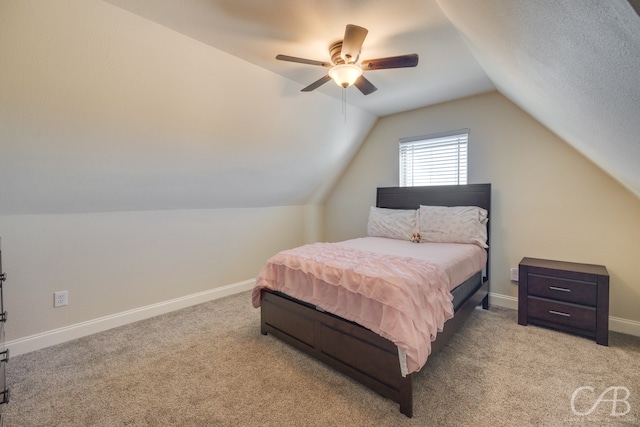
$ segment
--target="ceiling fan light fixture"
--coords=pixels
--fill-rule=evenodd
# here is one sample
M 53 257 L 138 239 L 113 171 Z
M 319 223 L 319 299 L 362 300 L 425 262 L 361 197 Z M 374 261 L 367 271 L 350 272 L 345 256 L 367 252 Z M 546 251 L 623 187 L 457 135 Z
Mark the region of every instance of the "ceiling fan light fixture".
M 361 76 L 363 72 L 361 68 L 354 64 L 340 64 L 331 68 L 328 74 L 336 83 L 338 85 L 344 88 L 348 87 L 354 84 L 357 79 Z
M 364 95 L 368 95 L 378 90 L 363 74 L 363 70 L 378 70 L 414 67 L 418 66 L 418 54 L 407 54 L 398 56 L 370 59 L 358 61 L 363 43 L 368 32 L 366 28 L 350 24 L 346 26 L 343 40 L 335 41 L 329 45 L 330 62 L 321 61 L 278 54 L 275 59 L 279 60 L 330 68 L 329 72 L 319 79 L 300 90 L 304 92 L 311 92 L 332 79 L 341 87 L 346 88 L 353 85 Z

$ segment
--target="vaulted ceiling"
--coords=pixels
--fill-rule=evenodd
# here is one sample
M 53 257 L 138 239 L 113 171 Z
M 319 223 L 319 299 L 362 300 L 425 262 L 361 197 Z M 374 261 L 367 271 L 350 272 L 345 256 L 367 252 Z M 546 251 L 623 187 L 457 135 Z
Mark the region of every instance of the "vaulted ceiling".
M 332 42 L 343 39 L 346 24 L 355 24 L 369 29 L 364 43 L 360 59 L 378 58 L 418 52 L 420 59 L 419 68 L 368 71 L 364 74 L 379 88 L 374 94 L 365 97 L 354 88 L 347 92 L 347 102 L 351 105 L 380 116 L 391 114 L 494 89 L 493 85 L 458 33 L 435 1 L 413 0 L 387 1 L 339 0 L 284 0 L 266 1 L 244 0 L 190 0 L 186 2 L 173 0 L 105 0 L 111 3 L 214 47 L 297 82 L 303 87 L 327 74 L 327 69 L 312 66 L 276 61 L 274 56 L 282 54 L 323 61 L 330 61 L 329 46 Z M 317 91 L 340 100 L 342 93 L 338 86 L 325 84 Z
M 256 2 L 252 0 L 191 0 L 186 8 L 182 2 L 169 0 L 107 0 L 113 3 L 295 81 L 305 86 L 325 74 L 325 70 L 275 61 L 274 56 L 279 53 L 320 60 L 329 60 L 328 45 L 343 35 L 345 23 L 353 23 L 370 29 L 360 57 L 365 59 L 415 52 L 422 58 L 418 69 L 367 72 L 367 76 L 380 90 L 367 98 L 353 89 L 348 94 L 348 103 L 380 116 L 433 104 L 496 88 L 640 196 L 640 19 L 627 0 L 563 0 L 548 2 L 501 0 L 402 0 L 398 1 L 324 0 Z M 329 96 L 339 97 L 342 92 L 331 84 L 319 89 Z
M 484 0 L 480 2 L 466 2 L 462 0 L 437 0 L 446 16 L 458 30 L 483 69 L 499 91 L 549 128 L 640 198 L 640 15 L 640 3 L 636 0 L 585 1 L 563 0 L 549 2 L 496 0 Z
M 268 206 L 319 202 L 374 125 L 378 117 L 497 89 L 640 197 L 640 18 L 627 0 L 559 0 L 552 2 L 500 0 L 268 0 L 71 0 L 39 3 L 5 0 L 0 3 L 0 134 L 3 154 L 0 158 L 0 213 L 23 213 Z M 343 37 L 345 24 L 356 24 L 369 29 L 360 57 L 366 59 L 418 52 L 421 60 L 417 68 L 368 71 L 364 74 L 379 89 L 366 97 L 352 87 L 345 91 L 330 82 L 307 94 L 299 90 L 326 74 L 325 68 L 274 60 L 278 53 L 324 61 L 329 59 L 328 44 Z M 344 115 L 340 104 L 344 93 L 348 106 Z

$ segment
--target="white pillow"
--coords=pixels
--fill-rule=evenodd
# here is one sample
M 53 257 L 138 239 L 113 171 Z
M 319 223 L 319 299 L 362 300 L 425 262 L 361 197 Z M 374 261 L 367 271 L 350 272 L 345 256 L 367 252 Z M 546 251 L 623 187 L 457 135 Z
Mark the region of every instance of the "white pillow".
M 474 243 L 484 248 L 488 248 L 487 241 L 487 223 L 488 219 L 486 210 L 480 207 L 466 206 L 447 207 L 445 206 L 427 206 L 421 205 L 419 209 L 419 231 L 422 235 L 423 241 L 433 242 L 468 243 Z
M 410 240 L 413 234 L 418 232 L 418 210 L 413 210 L 391 209 L 373 207 L 373 205 L 370 210 L 367 228 L 367 235 L 371 237 L 382 237 L 405 240 Z

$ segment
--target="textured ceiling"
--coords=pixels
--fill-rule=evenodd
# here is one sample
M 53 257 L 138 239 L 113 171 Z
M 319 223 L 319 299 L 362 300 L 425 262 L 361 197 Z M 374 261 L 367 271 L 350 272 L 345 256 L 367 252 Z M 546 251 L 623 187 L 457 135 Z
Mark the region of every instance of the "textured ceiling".
M 267 2 L 248 0 L 107 0 L 114 4 L 250 62 L 300 83 L 301 88 L 324 75 L 325 69 L 273 60 L 278 53 L 320 60 L 328 60 L 327 46 L 341 37 L 348 22 L 370 29 L 360 58 L 388 56 L 414 52 L 420 54 L 420 64 L 414 69 L 369 71 L 366 75 L 380 90 L 365 97 L 352 87 L 347 93 L 348 104 L 381 116 L 487 91 L 495 87 L 640 197 L 640 19 L 627 0 L 559 0 L 551 2 L 500 0 L 398 0 L 394 1 L 318 0 L 275 0 Z M 342 91 L 330 82 L 317 90 L 339 99 Z M 631 0 L 637 9 L 638 0 Z
M 354 107 L 348 108 L 348 122 L 342 114 L 339 100 L 320 94 L 302 97 L 297 83 L 147 19 L 100 0 L 69 0 L 53 2 L 2 0 L 0 8 L 0 214 L 30 214 L 254 207 L 266 207 L 318 203 L 344 168 L 376 122 L 376 116 Z
M 321 203 L 379 117 L 497 89 L 640 197 L 640 19 L 627 0 L 579 0 L 529 1 L 496 0 L 76 0 L 37 2 L 5 0 L 0 1 L 0 201 L 0 214 L 86 212 L 274 206 Z M 379 91 L 365 97 L 354 88 L 347 89 L 348 114 L 341 115 L 341 89 L 330 82 L 310 94 L 299 90 L 325 74 L 323 68 L 274 60 L 279 53 L 321 60 L 328 59 L 327 45 L 341 38 L 349 22 L 370 29 L 361 53 L 364 59 L 418 52 L 421 60 L 417 68 L 366 72 Z
M 328 47 L 332 42 L 343 39 L 346 24 L 356 24 L 369 30 L 362 49 L 361 60 L 418 52 L 420 59 L 418 68 L 368 71 L 365 75 L 379 90 L 365 97 L 354 87 L 347 90 L 347 100 L 349 104 L 379 116 L 395 113 L 492 90 L 494 86 L 480 67 L 461 37 L 444 15 L 434 0 L 303 0 L 276 0 L 266 1 L 244 0 L 105 0 L 113 4 L 299 83 L 301 89 L 327 74 L 327 68 L 274 60 L 277 53 L 323 61 L 330 61 Z M 330 81 L 316 91 L 341 100 L 342 89 Z M 304 92 L 301 96 L 314 96 Z
M 501 92 L 569 143 L 633 192 L 640 197 L 640 17 L 626 0 L 557 0 L 552 2 L 496 0 L 473 2 L 462 0 L 438 0 L 442 10 L 463 36 L 483 69 Z

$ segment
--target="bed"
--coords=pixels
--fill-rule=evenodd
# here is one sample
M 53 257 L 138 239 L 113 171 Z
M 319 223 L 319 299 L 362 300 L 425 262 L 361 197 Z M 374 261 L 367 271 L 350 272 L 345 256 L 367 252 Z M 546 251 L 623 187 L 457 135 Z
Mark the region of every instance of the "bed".
M 482 249 L 484 266 L 474 268 L 461 283 L 448 283 L 451 307 L 443 308 L 446 322 L 438 318 L 437 333 L 431 333 L 431 339 L 420 340 L 419 348 L 410 346 L 405 350 L 404 341 L 367 323 L 367 318 L 355 316 L 349 311 L 341 311 L 341 307 L 328 304 L 330 311 L 310 297 L 296 298 L 291 286 L 300 287 L 311 286 L 294 274 L 289 280 L 298 283 L 288 283 L 288 292 L 257 285 L 252 294 L 254 306 L 261 308 L 261 334 L 269 334 L 308 354 L 384 396 L 399 404 L 401 413 L 409 417 L 413 417 L 413 399 L 412 376 L 422 368 L 427 356 L 431 356 L 441 349 L 466 320 L 478 305 L 488 309 L 489 275 L 489 222 L 486 226 L 486 248 Z M 458 186 L 392 187 L 377 188 L 376 209 L 382 210 L 394 209 L 393 213 L 424 209 L 430 206 L 438 207 L 473 206 L 490 214 L 491 184 L 471 184 Z M 358 239 L 354 241 L 338 242 L 337 257 L 342 256 L 342 251 L 359 253 L 362 245 L 371 245 L 370 240 L 363 243 Z M 412 257 L 408 265 L 416 263 L 415 269 L 418 274 L 423 266 Z M 427 245 L 408 243 L 416 248 L 427 250 Z M 395 255 L 378 254 L 387 257 L 392 267 Z M 304 245 L 306 250 L 316 249 L 315 245 Z M 425 323 L 436 323 L 431 315 Z M 419 310 L 423 314 L 431 310 Z M 440 271 L 440 277 L 447 276 Z M 264 282 L 259 276 L 258 283 Z M 405 250 L 406 242 L 400 252 Z

